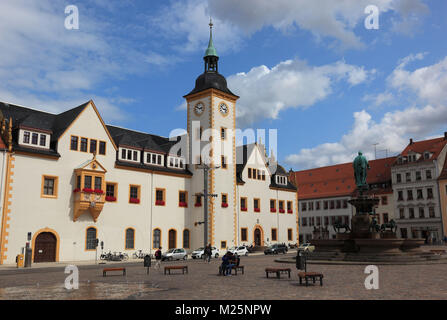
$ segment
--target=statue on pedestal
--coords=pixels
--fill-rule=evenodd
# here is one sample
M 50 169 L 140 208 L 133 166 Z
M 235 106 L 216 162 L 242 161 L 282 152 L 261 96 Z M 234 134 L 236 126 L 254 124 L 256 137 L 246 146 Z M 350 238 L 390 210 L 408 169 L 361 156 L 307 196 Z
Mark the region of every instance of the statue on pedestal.
M 363 152 L 359 151 L 358 156 L 354 159 L 353 164 L 355 180 L 357 187 L 360 191 L 368 189 L 367 178 L 367 170 L 371 168 L 370 167 L 366 158 L 362 153 Z

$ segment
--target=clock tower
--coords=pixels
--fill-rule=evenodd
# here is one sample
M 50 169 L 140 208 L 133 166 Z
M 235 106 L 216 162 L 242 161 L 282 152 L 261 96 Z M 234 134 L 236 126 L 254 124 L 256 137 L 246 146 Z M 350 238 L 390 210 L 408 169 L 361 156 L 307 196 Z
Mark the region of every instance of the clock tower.
M 191 243 L 196 247 L 203 246 L 205 213 L 204 206 L 204 176 L 203 164 L 215 169 L 208 171 L 208 193 L 215 197 L 208 197 L 207 236 L 207 242 L 218 248 L 228 248 L 237 244 L 237 238 L 238 234 L 236 208 L 237 204 L 236 185 L 236 162 L 235 133 L 236 102 L 239 97 L 228 90 L 226 78 L 219 73 L 219 57 L 213 43 L 212 32 L 213 24 L 210 20 L 210 39 L 204 58 L 204 71 L 196 80 L 194 89 L 184 97 L 187 102 L 187 121 L 189 160 L 189 168 L 193 174 L 191 185 L 191 199 L 193 203 L 190 216 L 186 219 L 191 231 Z

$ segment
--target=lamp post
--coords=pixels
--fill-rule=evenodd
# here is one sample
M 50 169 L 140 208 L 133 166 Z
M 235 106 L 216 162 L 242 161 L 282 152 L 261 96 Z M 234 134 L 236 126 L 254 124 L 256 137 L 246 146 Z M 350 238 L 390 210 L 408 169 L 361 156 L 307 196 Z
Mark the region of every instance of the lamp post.
M 196 167 L 199 169 L 203 169 L 204 179 L 204 191 L 203 195 L 204 199 L 204 222 L 203 220 L 204 228 L 204 249 L 208 244 L 208 197 L 217 197 L 217 194 L 208 194 L 208 172 L 212 170 L 220 168 L 221 167 L 211 167 L 205 164 L 203 164 Z

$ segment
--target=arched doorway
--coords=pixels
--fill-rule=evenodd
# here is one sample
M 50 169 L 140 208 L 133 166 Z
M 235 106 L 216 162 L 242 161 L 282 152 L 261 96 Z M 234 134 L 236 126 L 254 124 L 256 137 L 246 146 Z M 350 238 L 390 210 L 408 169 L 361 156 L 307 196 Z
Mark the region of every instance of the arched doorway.
M 257 246 L 263 246 L 264 244 L 264 239 L 263 232 L 262 228 L 258 225 L 256 226 L 255 227 L 253 232 L 254 240 L 254 245 Z
M 172 229 L 170 229 L 168 235 L 168 245 L 169 249 L 177 248 L 176 247 L 177 234 L 176 230 Z
M 49 232 L 41 232 L 36 238 L 34 244 L 34 263 L 45 262 L 56 262 L 57 248 L 57 238 L 53 233 Z

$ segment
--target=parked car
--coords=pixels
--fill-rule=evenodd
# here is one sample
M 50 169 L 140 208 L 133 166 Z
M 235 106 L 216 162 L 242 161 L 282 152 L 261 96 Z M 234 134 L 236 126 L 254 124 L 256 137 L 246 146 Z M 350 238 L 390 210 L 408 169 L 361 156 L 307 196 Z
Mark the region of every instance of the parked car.
M 287 246 L 284 244 L 273 244 L 264 250 L 265 255 L 270 254 L 277 254 L 281 253 L 286 254 L 288 250 Z
M 301 244 L 298 248 L 298 251 L 313 252 L 315 250 L 315 246 L 314 246 L 309 243 L 305 243 Z
M 236 247 L 231 247 L 228 251 L 234 254 L 241 256 L 241 255 L 248 256 L 249 251 L 248 250 L 246 246 L 240 246 Z
M 182 248 L 174 248 L 176 249 L 171 249 L 166 252 L 163 254 L 162 255 L 162 260 L 170 260 L 168 261 L 175 260 L 182 260 L 180 259 L 186 260 L 187 258 L 187 252 Z
M 197 259 L 195 258 L 201 259 L 203 256 L 204 252 L 204 248 L 202 247 L 199 248 L 193 251 L 191 255 L 193 259 Z M 212 247 L 212 255 L 210 256 L 217 258 L 219 257 L 219 249 L 215 248 L 217 247 Z

